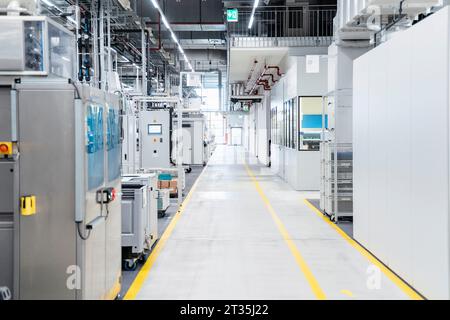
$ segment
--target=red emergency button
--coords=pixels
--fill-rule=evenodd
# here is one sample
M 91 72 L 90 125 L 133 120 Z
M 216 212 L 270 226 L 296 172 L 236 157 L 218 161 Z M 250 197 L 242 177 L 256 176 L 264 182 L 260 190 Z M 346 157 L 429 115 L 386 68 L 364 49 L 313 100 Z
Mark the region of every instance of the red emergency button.
M 116 198 L 116 190 L 113 188 L 112 187 L 111 194 L 111 199 L 112 197 L 111 201 L 114 201 Z
M 0 152 L 5 154 L 9 153 L 9 146 L 6 144 L 0 144 Z
M 0 141 L 0 155 L 12 155 L 12 150 L 13 152 L 12 146 L 12 142 L 10 142 Z

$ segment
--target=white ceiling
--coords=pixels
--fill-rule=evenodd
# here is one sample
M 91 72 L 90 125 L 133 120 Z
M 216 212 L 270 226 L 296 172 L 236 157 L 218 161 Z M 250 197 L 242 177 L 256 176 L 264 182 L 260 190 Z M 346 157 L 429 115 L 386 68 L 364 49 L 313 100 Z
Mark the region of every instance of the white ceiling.
M 264 66 L 264 64 L 271 65 L 278 65 L 286 54 L 287 54 L 288 50 L 287 48 L 254 48 L 250 49 L 244 48 L 232 48 L 230 51 L 230 76 L 229 74 L 230 83 L 241 81 L 246 81 L 248 78 L 255 60 L 259 61 L 258 62 L 258 66 Z

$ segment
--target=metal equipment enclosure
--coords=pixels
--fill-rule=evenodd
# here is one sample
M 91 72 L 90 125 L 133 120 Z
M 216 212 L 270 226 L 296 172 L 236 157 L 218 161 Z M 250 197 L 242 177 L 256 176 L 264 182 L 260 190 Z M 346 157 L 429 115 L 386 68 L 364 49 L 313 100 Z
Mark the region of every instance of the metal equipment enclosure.
M 182 130 L 183 136 L 183 164 L 190 165 L 205 165 L 207 160 L 205 157 L 205 122 L 204 115 L 199 113 L 192 113 L 186 114 L 186 112 L 183 116 Z M 177 130 L 174 130 L 172 137 L 173 144 L 172 159 L 175 163 L 177 153 L 176 148 Z M 172 127 L 177 128 L 178 124 L 177 118 L 174 118 Z
M 17 80 L 12 84 L 8 78 L 2 78 L 0 93 L 0 140 L 12 146 L 11 153 L 0 158 L 0 177 L 3 181 L 0 194 L 0 237 L 1 241 L 0 284 L 12 288 L 15 299 L 113 299 L 120 290 L 121 269 L 120 252 L 120 201 L 114 200 L 114 194 L 120 192 L 120 159 L 121 147 L 119 113 L 120 104 L 118 97 L 87 86 L 76 87 L 65 79 L 34 78 Z
M 150 174 L 145 174 L 127 175 L 123 177 L 122 182 L 122 247 L 128 252 L 123 252 L 127 258 L 142 254 L 151 249 L 158 238 L 158 225 L 157 218 L 158 214 L 157 209 L 158 205 L 157 200 L 158 196 L 157 183 L 157 176 L 154 172 Z
M 171 112 L 169 109 L 151 110 L 141 110 L 139 113 L 139 137 L 140 165 L 140 169 L 157 168 L 167 168 L 171 166 L 170 159 L 170 146 L 171 116 Z

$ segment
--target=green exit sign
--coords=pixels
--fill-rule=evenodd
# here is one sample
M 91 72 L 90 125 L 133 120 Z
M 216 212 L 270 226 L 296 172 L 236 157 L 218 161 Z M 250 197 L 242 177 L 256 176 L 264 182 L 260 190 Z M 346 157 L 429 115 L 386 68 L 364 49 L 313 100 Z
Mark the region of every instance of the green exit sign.
M 227 9 L 227 22 L 238 22 L 238 9 Z

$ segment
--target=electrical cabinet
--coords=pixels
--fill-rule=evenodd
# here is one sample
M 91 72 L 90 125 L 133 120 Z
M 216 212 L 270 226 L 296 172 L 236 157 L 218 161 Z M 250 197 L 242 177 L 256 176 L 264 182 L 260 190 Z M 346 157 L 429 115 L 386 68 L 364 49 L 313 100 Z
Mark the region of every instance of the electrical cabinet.
M 120 192 L 120 152 L 121 148 L 119 119 L 120 103 L 118 97 L 87 86 L 75 86 L 64 79 L 36 78 L 24 78 L 9 85 L 1 78 L 0 97 L 9 96 L 0 106 L 1 114 L 10 113 L 9 121 L 0 131 L 5 133 L 13 147 L 13 154 L 0 157 L 0 178 L 2 182 L 0 197 L 0 237 L 1 241 L 0 280 L 11 288 L 15 299 L 114 299 L 120 291 L 121 271 L 120 250 L 121 210 L 120 201 L 115 198 L 115 194 Z
M 144 110 L 139 112 L 139 143 L 140 165 L 140 169 L 166 168 L 170 167 L 171 114 L 170 109 L 164 109 L 160 110 Z

